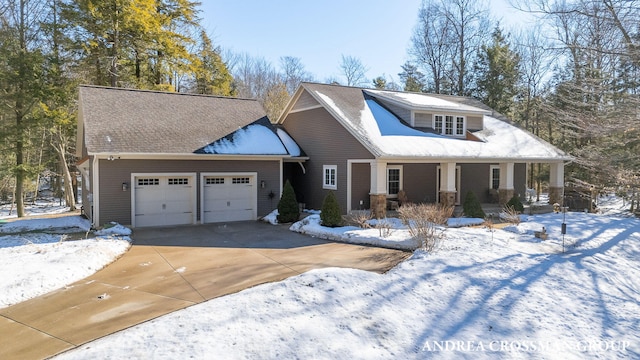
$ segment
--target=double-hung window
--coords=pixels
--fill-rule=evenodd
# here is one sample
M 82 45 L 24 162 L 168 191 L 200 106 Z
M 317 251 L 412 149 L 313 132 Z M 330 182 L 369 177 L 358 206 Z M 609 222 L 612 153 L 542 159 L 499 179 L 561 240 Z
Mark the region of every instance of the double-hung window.
M 402 190 L 402 166 L 388 166 L 387 169 L 387 196 L 391 198 L 396 198 L 400 190 Z
M 490 168 L 490 183 L 491 189 L 495 190 L 499 189 L 500 181 L 500 167 L 495 165 L 491 165 Z
M 450 115 L 446 115 L 448 116 L 445 116 L 445 135 L 453 135 L 453 121 L 454 117 Z
M 326 189 L 336 190 L 337 188 L 337 166 L 335 165 L 323 165 L 323 188 Z

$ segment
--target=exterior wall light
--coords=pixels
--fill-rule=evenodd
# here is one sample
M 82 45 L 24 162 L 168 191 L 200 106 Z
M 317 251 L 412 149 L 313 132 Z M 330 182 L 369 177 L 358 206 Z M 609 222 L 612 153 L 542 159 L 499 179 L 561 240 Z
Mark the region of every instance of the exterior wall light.
M 129 187 L 129 184 L 127 182 L 123 182 L 122 185 L 122 191 L 127 191 Z

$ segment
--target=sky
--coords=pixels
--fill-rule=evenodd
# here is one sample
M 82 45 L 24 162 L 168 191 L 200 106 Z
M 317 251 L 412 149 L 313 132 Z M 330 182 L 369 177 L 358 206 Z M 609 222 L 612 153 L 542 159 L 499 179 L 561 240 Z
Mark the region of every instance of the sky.
M 313 74 L 317 81 L 324 82 L 335 79 L 342 80 L 339 67 L 342 55 L 358 58 L 368 70 L 366 76 L 370 79 L 384 75 L 389 80 L 399 81 L 397 75 L 401 70 L 400 66 L 408 60 L 407 51 L 422 0 L 401 0 L 397 1 L 379 0 L 325 0 L 321 1 L 275 0 L 268 1 L 260 0 L 228 1 L 202 1 L 202 24 L 207 28 L 215 43 L 225 51 L 248 54 L 255 57 L 262 57 L 278 67 L 280 57 L 289 56 L 300 58 L 307 71 Z M 508 5 L 508 0 L 490 0 L 492 14 L 508 27 L 520 22 L 519 14 Z

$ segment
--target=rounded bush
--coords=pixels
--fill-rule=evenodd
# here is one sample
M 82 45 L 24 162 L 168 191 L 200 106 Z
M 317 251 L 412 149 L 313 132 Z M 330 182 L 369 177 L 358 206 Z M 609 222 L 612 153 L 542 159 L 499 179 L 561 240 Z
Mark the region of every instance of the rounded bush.
M 334 194 L 333 191 L 329 191 L 325 197 L 323 203 L 320 216 L 322 225 L 328 227 L 337 227 L 342 225 L 342 217 L 340 207 Z
M 280 200 L 278 203 L 278 214 L 277 219 L 279 223 L 288 223 L 298 221 L 300 215 L 298 201 L 297 203 L 295 192 L 292 186 L 288 180 L 287 180 L 284 186 L 282 195 Z
M 465 198 L 463 205 L 463 211 L 465 216 L 472 218 L 479 218 L 484 219 L 486 216 L 481 206 L 481 204 L 474 192 L 468 191 Z
M 515 195 L 506 203 L 506 207 L 513 208 L 516 212 L 521 213 L 524 211 L 524 207 L 521 201 L 517 195 Z

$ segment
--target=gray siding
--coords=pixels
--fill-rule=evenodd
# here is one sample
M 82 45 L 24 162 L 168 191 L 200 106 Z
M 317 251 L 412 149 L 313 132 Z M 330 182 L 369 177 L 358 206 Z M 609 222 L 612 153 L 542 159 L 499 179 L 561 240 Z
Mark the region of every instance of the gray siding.
M 199 182 L 200 173 L 207 172 L 257 172 L 257 185 L 263 180 L 266 185 L 264 189 L 257 187 L 258 207 L 257 212 L 258 216 L 264 216 L 277 207 L 277 202 L 280 196 L 280 168 L 279 161 L 235 160 L 219 160 L 215 161 L 201 160 L 118 160 L 112 161 L 100 160 L 99 164 L 100 188 L 100 219 L 101 225 L 108 222 L 113 221 L 123 224 L 131 224 L 131 183 L 127 191 L 122 191 L 122 182 L 130 183 L 132 173 L 196 173 L 197 201 L 197 217 L 199 221 L 200 209 L 200 186 Z M 270 191 L 274 193 L 274 199 L 269 198 Z
M 310 159 L 305 163 L 306 173 L 296 185 L 295 188 L 299 201 L 304 202 L 309 209 L 320 209 L 324 198 L 329 190 L 323 189 L 323 165 L 337 165 L 337 188 L 335 194 L 343 212 L 347 213 L 347 159 L 373 159 L 372 154 L 361 144 L 332 116 L 323 108 L 311 110 L 289 114 L 284 120 L 283 125 L 286 130 L 301 146 Z
M 383 105 L 397 116 L 408 124 L 411 124 L 411 113 L 410 109 L 388 102 L 382 100 L 382 99 L 378 98 L 378 102 L 379 100 Z
M 461 166 L 461 189 L 459 189 L 460 193 L 461 204 L 463 203 L 467 192 L 472 191 L 477 197 L 481 203 L 486 203 L 490 202 L 489 191 L 490 186 L 489 182 L 490 178 L 490 164 L 457 164 Z
M 414 116 L 415 123 L 415 127 L 433 128 L 433 114 L 429 113 L 415 113 Z
M 484 203 L 488 203 L 491 202 L 489 193 L 490 183 L 490 165 L 500 165 L 496 163 L 492 164 L 459 164 L 461 167 L 461 202 L 468 191 L 473 191 L 480 201 Z M 525 197 L 526 183 L 526 164 L 522 163 L 518 163 L 514 165 L 514 193 L 521 197 Z
M 467 116 L 467 130 L 471 131 L 475 131 L 482 130 L 483 128 L 483 117 L 481 116 Z
M 299 109 L 304 109 L 318 105 L 319 105 L 318 101 L 306 91 L 303 91 L 299 98 L 293 106 L 291 110 L 292 111 L 301 110 Z
M 437 164 L 417 164 L 411 163 L 409 164 L 387 164 L 390 165 L 403 165 L 403 189 L 407 196 L 408 201 L 414 203 L 434 203 L 436 200 L 437 168 Z

